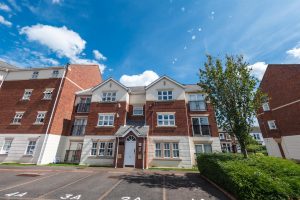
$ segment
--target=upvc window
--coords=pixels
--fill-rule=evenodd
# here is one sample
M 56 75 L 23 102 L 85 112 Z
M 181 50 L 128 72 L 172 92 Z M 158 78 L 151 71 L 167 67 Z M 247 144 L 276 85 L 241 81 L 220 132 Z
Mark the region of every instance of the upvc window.
M 155 143 L 155 157 L 158 158 L 179 158 L 179 144 L 177 142 L 173 143 L 166 142 L 168 143 Z
M 274 130 L 278 128 L 277 127 L 275 121 L 276 120 L 270 120 L 269 119 L 268 124 L 270 130 Z
M 99 146 L 99 156 L 105 156 L 105 142 L 101 142 Z
M 24 112 L 16 112 L 16 113 L 13 119 L 12 124 L 20 124 L 21 122 L 21 120 L 24 114 Z
M 227 143 L 223 143 L 222 146 L 222 151 L 225 152 L 232 152 L 231 144 Z
M 194 136 L 204 136 L 202 135 L 207 136 L 205 135 L 209 136 L 210 135 L 210 131 L 208 117 L 192 117 L 192 121 L 193 131 Z
M 52 78 L 57 78 L 59 74 L 59 70 L 53 70 L 52 73 Z
M 29 141 L 26 151 L 26 155 L 33 155 L 34 153 L 34 151 L 36 147 L 36 141 Z
M 212 153 L 212 148 L 211 144 L 196 144 L 195 147 L 195 152 L 196 154 L 203 153 Z
M 142 116 L 143 114 L 143 107 L 141 106 L 133 106 L 133 115 L 138 116 Z
M 98 126 L 113 126 L 114 124 L 114 114 L 99 114 L 98 122 Z
M 44 95 L 43 99 L 47 100 L 51 100 L 52 98 L 53 89 L 47 89 L 44 91 Z
M 91 150 L 90 155 L 95 156 L 97 155 L 97 142 L 93 142 L 92 145 L 92 146 Z
M 1 150 L 0 154 L 8 154 L 11 147 L 12 142 L 11 138 L 10 140 L 5 140 Z
M 266 102 L 262 104 L 263 111 L 270 111 L 270 107 L 268 102 Z
M 23 100 L 30 100 L 30 98 L 32 94 L 33 89 L 25 89 L 22 99 Z
M 43 124 L 45 119 L 46 113 L 46 111 L 41 111 L 43 112 L 38 112 L 35 123 L 38 124 Z
M 206 106 L 205 97 L 203 94 L 190 94 L 189 97 L 189 102 L 190 110 L 193 111 L 202 111 L 207 110 Z
M 107 147 L 106 156 L 112 156 L 113 154 L 113 144 L 114 143 L 111 142 L 107 143 Z
M 116 101 L 116 92 L 103 92 L 102 97 L 102 101 L 105 102 L 112 102 Z
M 175 114 L 158 114 L 157 117 L 157 125 L 160 126 L 175 126 Z
M 172 100 L 173 98 L 173 94 L 172 90 L 162 90 L 158 91 L 158 100 L 163 100 L 161 101 L 168 100 Z
M 39 71 L 34 71 L 32 74 L 32 79 L 37 79 L 39 74 Z
M 254 133 L 253 135 L 254 139 L 259 140 L 261 139 L 259 134 L 258 133 Z
M 219 133 L 219 138 L 222 140 L 226 139 L 225 138 L 224 133 Z

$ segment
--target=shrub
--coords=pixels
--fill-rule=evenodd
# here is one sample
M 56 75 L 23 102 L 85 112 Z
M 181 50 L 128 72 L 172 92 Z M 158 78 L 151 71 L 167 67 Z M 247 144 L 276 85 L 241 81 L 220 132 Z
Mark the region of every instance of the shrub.
M 202 154 L 197 157 L 198 167 L 201 173 L 202 174 L 219 185 L 239 199 L 271 199 L 300 199 L 300 166 L 291 161 L 278 158 L 270 157 L 259 155 L 252 155 L 246 159 L 241 155 L 237 154 Z

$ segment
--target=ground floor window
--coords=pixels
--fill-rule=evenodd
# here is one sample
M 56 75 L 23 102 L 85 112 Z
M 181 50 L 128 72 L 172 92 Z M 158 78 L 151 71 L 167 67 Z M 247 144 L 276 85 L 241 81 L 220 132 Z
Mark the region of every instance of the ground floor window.
M 167 142 L 163 143 L 155 143 L 155 157 L 158 158 L 179 158 L 179 144 L 177 143 L 172 143 Z
M 105 157 L 103 156 L 112 157 L 113 155 L 113 142 L 94 142 L 93 141 L 91 150 L 90 155 L 95 156 L 96 156 Z M 97 153 L 98 151 L 98 155 Z
M 196 154 L 205 153 L 212 153 L 212 148 L 211 144 L 196 144 L 195 147 L 195 152 Z
M 26 155 L 33 155 L 34 153 L 34 152 L 36 145 L 36 141 L 29 141 L 26 151 Z
M 12 141 L 13 140 L 5 140 L 1 150 L 0 153 L 1 154 L 8 154 L 8 153 L 11 147 Z
M 232 152 L 232 148 L 230 143 L 223 143 L 222 146 L 222 152 Z

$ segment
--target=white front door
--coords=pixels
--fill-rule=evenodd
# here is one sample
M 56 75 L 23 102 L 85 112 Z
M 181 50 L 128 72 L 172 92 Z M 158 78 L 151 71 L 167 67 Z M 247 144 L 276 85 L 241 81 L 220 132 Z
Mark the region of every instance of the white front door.
M 135 166 L 135 155 L 136 145 L 136 141 L 135 137 L 131 136 L 130 136 L 126 138 L 125 147 L 124 165 L 125 166 Z

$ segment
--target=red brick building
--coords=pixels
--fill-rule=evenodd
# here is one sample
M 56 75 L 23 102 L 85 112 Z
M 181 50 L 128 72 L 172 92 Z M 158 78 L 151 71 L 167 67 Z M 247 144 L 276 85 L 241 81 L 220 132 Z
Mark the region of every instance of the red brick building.
M 70 122 L 74 104 L 75 92 L 89 88 L 101 82 L 101 74 L 97 65 L 69 65 L 65 67 L 33 68 L 26 68 L 28 69 L 14 67 L 6 64 L 0 63 L 0 133 L 0 162 L 15 162 L 44 164 L 56 161 L 58 147 L 61 141 L 61 137 L 66 132 Z
M 59 152 L 61 152 L 61 160 L 65 162 L 76 162 L 82 164 L 121 167 L 125 167 L 129 166 L 139 168 L 146 168 L 150 166 L 179 167 L 190 167 L 195 164 L 195 153 L 210 152 L 221 152 L 220 142 L 214 112 L 210 103 L 206 101 L 204 93 L 198 85 L 184 85 L 164 76 L 145 87 L 127 87 L 113 79 L 109 79 L 92 88 L 83 91 L 77 92 L 71 121 L 71 125 L 65 135 L 65 142 L 61 144 Z
M 270 156 L 284 157 L 292 159 L 300 160 L 300 92 L 298 92 L 300 89 L 300 64 L 270 64 L 267 68 L 261 83 L 260 86 L 261 90 L 267 94 L 268 98 L 267 100 L 258 111 L 257 116 L 262 134 L 264 138 L 268 153 Z

